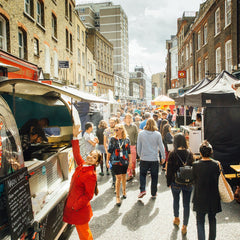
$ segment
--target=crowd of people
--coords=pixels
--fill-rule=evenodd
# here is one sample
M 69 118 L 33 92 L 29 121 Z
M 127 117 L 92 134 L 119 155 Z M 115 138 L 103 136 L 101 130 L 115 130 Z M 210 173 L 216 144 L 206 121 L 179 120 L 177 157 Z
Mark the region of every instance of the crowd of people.
M 146 177 L 149 173 L 151 177 L 151 198 L 156 200 L 159 170 L 160 166 L 165 172 L 166 176 L 166 183 L 171 189 L 173 200 L 173 224 L 178 227 L 180 225 L 179 210 L 180 193 L 182 192 L 184 213 L 183 216 L 183 222 L 181 230 L 183 235 L 187 235 L 187 226 L 189 221 L 190 205 L 190 201 L 193 188 L 193 184 L 195 184 L 193 199 L 193 209 L 196 213 L 198 240 L 205 240 L 204 222 L 205 224 L 205 215 L 208 214 L 210 228 L 209 231 L 209 239 L 214 240 L 216 237 L 216 213 L 221 212 L 221 207 L 217 180 L 220 173 L 218 162 L 211 158 L 212 148 L 210 144 L 206 140 L 200 147 L 200 152 L 201 160 L 195 161 L 193 153 L 188 148 L 185 136 L 180 132 L 173 134 L 172 129 L 175 125 L 176 121 L 176 116 L 181 113 L 181 108 L 162 110 L 151 109 L 145 106 L 136 106 L 134 109 L 131 104 L 127 104 L 119 110 L 116 115 L 111 117 L 108 122 L 101 120 L 97 128 L 96 133 L 93 133 L 93 125 L 89 121 L 85 126 L 86 131 L 83 136 L 85 140 L 87 157 L 85 161 L 81 158 L 77 136 L 80 132 L 79 127 L 73 127 L 73 153 L 78 165 L 71 181 L 71 185 L 64 212 L 64 221 L 76 225 L 80 239 L 92 239 L 92 235 L 88 225 L 92 215 L 90 203 L 95 191 L 97 195 L 97 186 L 96 165 L 100 164 L 101 168 L 99 174 L 101 178 L 105 175 L 112 175 L 112 187 L 116 195 L 116 205 L 120 208 L 122 199 L 127 199 L 126 182 L 136 178 L 136 168 L 138 160 L 139 162 L 139 192 L 138 199 L 143 198 L 146 194 Z M 177 174 L 180 168 L 186 165 L 193 167 L 193 180 L 185 184 L 178 181 Z

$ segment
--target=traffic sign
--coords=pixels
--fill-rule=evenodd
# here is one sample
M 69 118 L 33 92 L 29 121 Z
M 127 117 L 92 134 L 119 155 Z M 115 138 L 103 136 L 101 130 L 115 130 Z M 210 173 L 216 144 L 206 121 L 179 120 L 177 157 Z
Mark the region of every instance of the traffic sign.
M 97 82 L 95 82 L 94 81 L 93 86 L 97 86 Z

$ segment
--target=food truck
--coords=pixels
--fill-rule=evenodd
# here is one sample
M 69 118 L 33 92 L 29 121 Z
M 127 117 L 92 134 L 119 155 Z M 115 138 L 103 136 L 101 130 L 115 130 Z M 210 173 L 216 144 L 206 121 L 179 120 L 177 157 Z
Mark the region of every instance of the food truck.
M 62 222 L 62 217 L 65 199 L 67 195 L 70 183 L 70 180 L 75 168 L 71 146 L 72 130 L 72 124 L 80 124 L 79 114 L 71 103 L 73 98 L 79 101 L 88 101 L 105 102 L 96 97 L 85 98 L 66 89 L 34 81 L 22 79 L 9 79 L 0 81 L 0 239 L 5 240 L 29 239 L 50 240 L 58 239 L 61 234 L 68 225 Z M 24 159 L 18 129 L 26 122 L 30 119 L 40 119 L 44 117 L 49 119 L 49 126 L 47 130 L 53 134 L 48 137 L 48 142 L 39 144 L 32 144 L 29 150 L 30 154 L 29 159 Z

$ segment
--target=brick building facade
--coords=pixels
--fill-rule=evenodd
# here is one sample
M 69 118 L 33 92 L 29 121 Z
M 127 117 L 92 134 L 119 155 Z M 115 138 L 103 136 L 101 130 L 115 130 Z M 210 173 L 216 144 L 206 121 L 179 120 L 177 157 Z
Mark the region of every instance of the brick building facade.
M 60 85 L 71 85 L 86 91 L 93 91 L 93 89 L 86 87 L 86 83 L 92 81 L 96 77 L 95 70 L 96 68 L 92 53 L 87 49 L 86 40 L 86 28 L 75 11 L 75 0 L 69 0 L 60 1 L 52 0 L 25 0 L 19 1 L 16 7 L 16 1 L 7 1 L 5 0 L 0 2 L 0 24 L 2 31 L 0 35 L 0 49 L 1 49 L 15 56 L 26 60 L 37 65 L 42 71 L 45 79 L 49 79 L 53 80 L 53 84 Z M 59 68 L 59 61 L 67 61 L 69 64 L 69 68 Z
M 114 87 L 113 66 L 113 45 L 98 31 L 94 28 L 90 28 L 87 32 L 88 34 L 87 41 L 87 45 L 90 51 L 92 52 L 94 60 L 96 61 L 96 77 L 95 81 L 97 84 L 97 93 L 99 96 L 103 94 L 108 94 L 108 90 L 114 91 Z
M 178 70 L 186 70 L 186 78 L 179 82 L 182 88 L 187 88 L 207 77 L 211 79 L 215 77 L 223 70 L 233 73 L 240 70 L 240 48 L 239 44 L 240 38 L 240 29 L 239 0 L 234 1 L 232 0 L 207 0 L 201 4 L 199 10 L 194 18 L 184 13 L 182 18 L 178 19 L 178 29 L 177 33 L 178 41 Z

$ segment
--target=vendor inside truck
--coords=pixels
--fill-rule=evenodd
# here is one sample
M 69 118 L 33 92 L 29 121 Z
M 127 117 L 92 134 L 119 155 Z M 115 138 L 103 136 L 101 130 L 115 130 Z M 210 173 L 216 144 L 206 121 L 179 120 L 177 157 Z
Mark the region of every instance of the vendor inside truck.
M 44 132 L 42 128 L 38 127 L 31 127 L 30 132 L 28 134 L 24 134 L 20 135 L 21 142 L 22 146 L 23 154 L 25 159 L 28 159 L 28 155 L 30 154 L 29 149 L 32 144 L 42 143 L 43 141 L 47 142 L 49 140 L 46 137 Z

